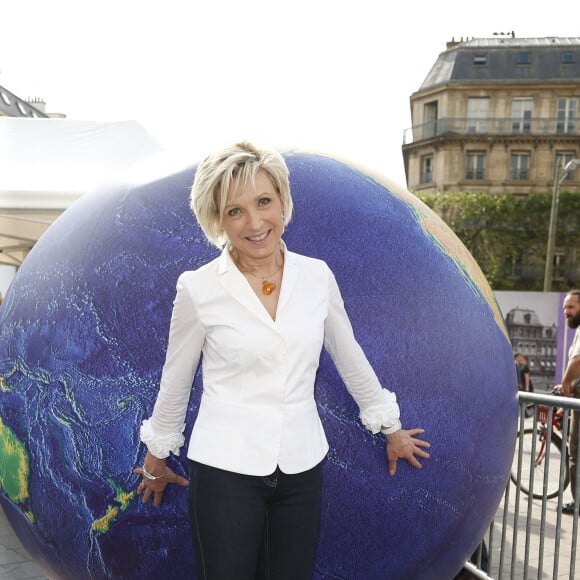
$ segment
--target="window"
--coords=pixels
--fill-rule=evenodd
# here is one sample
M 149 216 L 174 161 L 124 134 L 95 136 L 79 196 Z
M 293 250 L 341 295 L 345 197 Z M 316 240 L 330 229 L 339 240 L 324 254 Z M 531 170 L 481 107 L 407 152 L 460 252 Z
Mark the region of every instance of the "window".
M 573 52 L 563 52 L 562 55 L 561 62 L 564 64 L 574 64 L 575 62 L 575 56 Z
M 531 124 L 533 105 L 533 98 L 515 98 L 512 102 L 512 133 L 530 133 L 531 129 Z
M 424 104 L 424 138 L 427 139 L 433 137 L 437 135 L 438 101 L 435 101 Z
M 466 180 L 483 180 L 485 176 L 485 162 L 486 156 L 484 152 L 468 152 L 466 159 Z
M 429 183 L 433 182 L 433 155 L 429 155 L 422 157 L 421 162 L 421 170 L 420 183 Z
M 511 154 L 510 165 L 510 180 L 528 180 L 529 170 L 529 152 L 514 152 Z
M 557 125 L 556 130 L 558 134 L 571 133 L 576 133 L 576 124 L 578 108 L 578 98 L 559 98 L 557 104 Z
M 531 63 L 531 56 L 529 52 L 519 52 L 517 56 L 517 64 L 520 65 L 527 65 Z
M 473 61 L 474 65 L 486 65 L 487 63 L 487 55 L 484 54 L 474 55 Z
M 487 98 L 473 97 L 468 99 L 468 109 L 467 113 L 468 121 L 468 133 L 483 133 L 487 132 L 487 123 L 489 104 L 489 99 Z
M 575 158 L 574 153 L 570 152 L 559 152 L 555 154 L 554 174 L 554 178 L 556 178 L 556 172 L 558 169 L 560 170 L 565 167 L 568 162 Z M 574 171 L 570 171 L 563 181 L 572 181 L 574 177 Z

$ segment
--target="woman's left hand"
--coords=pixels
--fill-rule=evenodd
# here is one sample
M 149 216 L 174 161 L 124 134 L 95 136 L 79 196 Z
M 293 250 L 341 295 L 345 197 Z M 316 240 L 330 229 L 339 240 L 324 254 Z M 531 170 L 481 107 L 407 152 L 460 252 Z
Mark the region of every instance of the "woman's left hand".
M 161 503 L 165 489 L 169 484 L 176 484 L 185 487 L 189 485 L 189 481 L 184 477 L 178 475 L 169 468 L 165 467 L 164 475 L 154 480 L 148 479 L 143 472 L 143 468 L 136 468 L 132 471 L 136 474 L 144 476 L 137 489 L 137 494 L 142 496 L 142 502 L 147 503 L 153 496 L 153 505 L 158 507 Z
M 424 433 L 424 429 L 418 428 L 407 430 L 401 429 L 393 433 L 386 435 L 387 441 L 387 453 L 389 474 L 393 476 L 396 472 L 398 459 L 405 459 L 414 467 L 420 469 L 422 466 L 417 457 L 426 459 L 430 457 L 429 453 L 423 450 L 423 448 L 430 448 L 430 443 L 415 436 Z

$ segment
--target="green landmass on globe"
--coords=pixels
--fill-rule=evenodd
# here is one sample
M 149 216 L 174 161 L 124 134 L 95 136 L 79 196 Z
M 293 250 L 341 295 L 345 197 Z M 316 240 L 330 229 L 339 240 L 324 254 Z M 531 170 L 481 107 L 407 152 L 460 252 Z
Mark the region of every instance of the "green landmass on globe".
M 129 506 L 132 500 L 136 497 L 136 493 L 134 491 L 128 492 L 117 486 L 112 479 L 108 478 L 107 480 L 116 491 L 115 500 L 120 506 L 108 505 L 104 516 L 94 521 L 91 528 L 98 533 L 105 533 L 109 531 L 111 525 L 117 518 L 120 511 L 125 511 Z
M 29 459 L 24 444 L 19 440 L 11 429 L 6 425 L 0 416 L 0 456 L 4 459 L 0 464 L 0 486 L 14 503 L 21 504 L 29 499 L 29 492 L 28 483 L 30 471 Z

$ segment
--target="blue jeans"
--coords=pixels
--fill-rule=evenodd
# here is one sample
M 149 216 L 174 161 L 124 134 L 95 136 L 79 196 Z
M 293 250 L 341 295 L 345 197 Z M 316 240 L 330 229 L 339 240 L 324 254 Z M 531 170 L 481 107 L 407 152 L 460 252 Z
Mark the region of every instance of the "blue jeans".
M 238 474 L 193 462 L 189 490 L 189 513 L 194 545 L 197 580 L 311 580 L 317 545 L 320 515 L 322 472 L 321 464 L 305 472 L 297 474 L 285 474 L 278 468 L 269 476 L 253 476 Z

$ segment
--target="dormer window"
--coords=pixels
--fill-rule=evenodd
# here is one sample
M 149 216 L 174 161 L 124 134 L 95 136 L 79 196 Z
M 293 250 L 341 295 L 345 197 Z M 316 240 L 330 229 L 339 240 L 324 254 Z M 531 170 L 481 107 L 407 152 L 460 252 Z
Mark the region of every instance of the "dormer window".
M 473 64 L 476 65 L 486 65 L 487 63 L 487 55 L 485 54 L 479 54 L 474 56 L 473 60 Z
M 575 56 L 573 52 L 563 52 L 561 62 L 564 64 L 574 64 L 575 62 Z
M 522 65 L 526 65 L 531 63 L 531 56 L 529 52 L 519 52 L 517 58 L 517 64 Z

